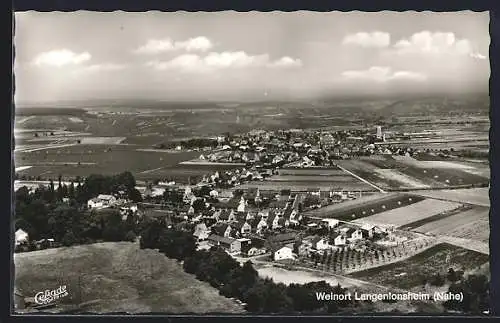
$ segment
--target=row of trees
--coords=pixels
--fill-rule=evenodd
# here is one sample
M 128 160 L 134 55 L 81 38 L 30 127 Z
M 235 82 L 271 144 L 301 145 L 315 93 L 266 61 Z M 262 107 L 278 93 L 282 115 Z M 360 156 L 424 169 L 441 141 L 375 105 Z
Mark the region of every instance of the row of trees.
M 157 249 L 168 257 L 183 261 L 183 267 L 186 272 L 193 274 L 200 280 L 205 281 L 219 290 L 223 296 L 237 298 L 244 302 L 248 311 L 255 313 L 304 313 L 308 312 L 321 313 L 336 313 L 344 309 L 355 307 L 360 304 L 352 301 L 330 302 L 321 301 L 316 298 L 316 292 L 330 292 L 343 294 L 348 291 L 339 285 L 332 286 L 323 281 L 303 285 L 297 284 L 286 285 L 274 283 L 271 279 L 261 279 L 249 260 L 242 266 L 220 247 L 213 247 L 208 250 L 196 250 L 196 244 L 191 232 L 174 229 L 166 229 L 161 222 L 151 222 L 141 233 L 141 238 L 140 242 L 141 248 L 150 248 Z

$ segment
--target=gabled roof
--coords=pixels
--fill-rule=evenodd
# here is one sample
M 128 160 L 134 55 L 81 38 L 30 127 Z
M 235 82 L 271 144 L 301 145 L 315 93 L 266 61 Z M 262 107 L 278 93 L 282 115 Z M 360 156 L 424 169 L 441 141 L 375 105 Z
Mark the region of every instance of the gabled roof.
M 267 222 L 268 224 L 272 224 L 274 221 L 276 217 L 278 217 L 276 213 L 274 211 L 270 211 L 269 214 L 268 219 L 267 217 Z
M 278 251 L 285 248 L 290 249 L 293 251 L 293 247 L 292 247 L 288 245 L 280 246 L 276 245 L 272 247 L 271 246 L 271 251 L 273 254 Z
M 311 242 L 314 244 L 316 244 L 320 241 L 324 239 L 325 238 L 318 236 L 314 236 L 316 237 L 312 238 Z
M 339 233 L 335 233 L 331 235 L 330 238 L 331 240 L 335 240 L 336 238 L 340 236 L 341 237 L 345 237 L 343 234 Z
M 349 228 L 346 232 L 346 234 L 351 235 L 355 232 L 359 230 L 355 228 Z
M 219 235 L 223 236 L 229 226 L 230 229 L 232 227 L 228 224 L 223 223 L 219 223 L 215 225 L 214 224 L 213 230 Z
M 271 236 L 267 239 L 270 241 L 275 242 L 281 242 L 290 240 L 295 239 L 298 235 L 298 234 L 293 232 L 289 232 L 289 233 L 278 234 L 273 236 Z
M 244 220 L 239 220 L 231 223 L 231 227 L 232 227 L 238 230 L 238 231 L 242 231 L 241 230 L 245 224 L 251 225 L 246 221 Z
M 291 214 L 293 210 L 291 207 L 287 207 L 284 212 L 283 217 L 286 219 L 290 219 L 291 215 Z
M 253 227 L 257 227 L 258 223 L 259 225 L 260 219 L 261 218 L 252 218 L 254 219 L 250 219 L 248 222 L 249 224 L 253 229 Z
M 219 219 L 223 220 L 227 220 L 229 219 L 230 211 L 231 210 L 225 209 L 221 211 L 219 215 Z

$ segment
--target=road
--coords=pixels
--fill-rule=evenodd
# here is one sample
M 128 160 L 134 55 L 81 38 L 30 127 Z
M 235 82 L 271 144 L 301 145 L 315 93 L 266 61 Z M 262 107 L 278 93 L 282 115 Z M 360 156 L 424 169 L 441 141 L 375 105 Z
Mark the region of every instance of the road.
M 367 184 L 376 189 L 382 193 L 387 193 L 387 192 L 383 190 L 383 189 L 368 181 L 350 171 L 337 164 L 335 164 L 335 166 L 354 177 L 363 182 Z
M 310 282 L 325 280 L 333 280 L 345 287 L 357 287 L 367 291 L 380 290 L 386 291 L 389 290 L 392 292 L 400 292 L 404 293 L 409 291 L 406 290 L 380 285 L 365 281 L 340 275 L 312 268 L 293 265 L 294 270 L 286 270 L 285 265 L 257 259 L 271 254 L 269 253 L 253 257 L 244 258 L 244 257 L 233 256 L 238 262 L 243 263 L 249 260 L 254 264 L 254 267 L 259 273 L 259 269 L 273 267 L 277 267 L 287 271 L 287 276 L 301 276 L 301 280 L 306 279 Z M 272 278 L 278 283 L 280 279 L 277 274 L 267 272 L 265 276 Z M 273 274 L 277 276 L 273 278 Z

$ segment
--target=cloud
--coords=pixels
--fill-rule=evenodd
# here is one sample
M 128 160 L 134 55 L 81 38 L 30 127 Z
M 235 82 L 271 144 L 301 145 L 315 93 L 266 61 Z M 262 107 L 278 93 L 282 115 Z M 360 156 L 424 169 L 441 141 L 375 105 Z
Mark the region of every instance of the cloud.
M 458 39 L 453 32 L 438 32 L 422 31 L 412 35 L 410 38 L 400 40 L 392 46 L 391 52 L 401 55 L 410 54 L 444 55 L 449 55 L 468 56 L 477 59 L 487 59 L 484 55 L 475 52 L 470 41 L 466 39 Z
M 375 31 L 373 32 L 360 32 L 353 34 L 348 35 L 343 38 L 342 44 L 347 45 L 354 45 L 367 48 L 387 48 L 390 44 L 390 34 L 385 32 Z
M 208 38 L 201 36 L 182 41 L 174 41 L 169 38 L 159 40 L 155 39 L 150 40 L 144 45 L 133 51 L 138 54 L 155 54 L 172 51 L 179 50 L 185 50 L 189 52 L 198 51 L 205 52 L 209 50 L 214 46 L 212 42 Z
M 66 49 L 62 49 L 60 50 L 54 50 L 46 52 L 41 53 L 34 58 L 33 63 L 38 66 L 46 65 L 60 67 L 66 65 L 75 65 L 83 63 L 91 59 L 91 53 L 85 52 L 78 54 Z
M 419 73 L 410 71 L 394 71 L 389 67 L 373 66 L 366 70 L 355 70 L 345 71 L 341 74 L 345 79 L 352 80 L 366 80 L 378 82 L 385 82 L 397 80 L 426 81 L 427 77 L 423 74 Z
M 194 54 L 184 54 L 176 57 L 169 61 L 150 61 L 145 65 L 159 70 L 176 69 L 185 72 L 207 72 L 219 69 L 258 67 L 272 67 L 289 68 L 303 65 L 300 60 L 291 58 L 286 56 L 275 61 L 271 61 L 268 54 L 256 55 L 249 55 L 243 51 L 237 51 L 235 52 L 211 52 L 205 56 L 201 56 Z
M 128 66 L 124 64 L 106 63 L 102 63 L 104 64 L 95 64 L 83 67 L 82 68 L 77 70 L 78 73 L 92 73 L 96 72 L 115 71 L 120 71 L 126 69 Z
M 290 67 L 298 67 L 302 66 L 302 61 L 299 59 L 294 59 L 290 57 L 286 56 L 275 61 L 270 64 L 271 67 L 285 67 L 283 68 Z
M 479 53 L 470 53 L 470 57 L 477 59 L 483 60 L 488 58 L 486 56 Z

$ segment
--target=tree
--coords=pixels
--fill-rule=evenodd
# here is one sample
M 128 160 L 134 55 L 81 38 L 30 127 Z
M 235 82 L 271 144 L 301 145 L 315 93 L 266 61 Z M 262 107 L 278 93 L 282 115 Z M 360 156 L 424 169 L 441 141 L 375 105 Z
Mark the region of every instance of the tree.
M 70 246 L 77 242 L 74 234 L 72 231 L 68 231 L 70 232 L 65 233 L 63 237 L 62 241 L 61 241 L 64 246 Z
M 131 190 L 128 195 L 128 198 L 134 202 L 142 202 L 142 196 L 140 192 L 136 189 L 135 188 Z
M 429 283 L 434 286 L 439 286 L 437 287 L 443 286 L 445 282 L 445 278 L 438 273 L 431 278 Z
M 443 304 L 446 309 L 460 311 L 470 314 L 480 314 L 489 309 L 489 283 L 488 278 L 484 275 L 470 275 L 464 280 L 460 282 L 452 284 L 449 288 L 449 292 L 454 294 L 463 293 L 463 300 L 451 300 L 447 301 Z
M 110 212 L 106 212 L 105 216 L 103 216 L 104 220 L 104 225 L 102 233 L 102 238 L 106 241 L 122 241 L 126 240 L 126 232 L 124 223 L 120 214 L 117 210 L 111 210 Z
M 454 283 L 459 280 L 459 276 L 458 278 L 457 274 L 453 268 L 449 268 L 447 275 L 447 280 L 453 283 Z
M 136 238 L 136 236 L 134 232 L 132 231 L 128 231 L 126 235 L 125 236 L 125 240 L 128 241 L 134 242 Z

